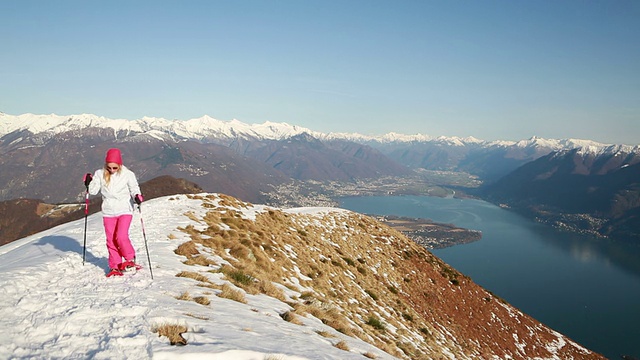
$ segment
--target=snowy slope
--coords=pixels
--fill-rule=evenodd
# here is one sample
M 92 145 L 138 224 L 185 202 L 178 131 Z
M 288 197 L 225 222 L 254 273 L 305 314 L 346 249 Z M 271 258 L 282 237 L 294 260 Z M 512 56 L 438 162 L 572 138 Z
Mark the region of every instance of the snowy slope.
M 176 227 L 200 226 L 193 216 L 185 216 L 189 211 L 197 217 L 205 214 L 201 201 L 182 196 L 149 200 L 143 204 L 142 213 L 153 269 L 153 281 L 148 270 L 139 212 L 135 214 L 130 234 L 138 253 L 138 260 L 145 268 L 134 275 L 117 278 L 105 278 L 107 252 L 104 244 L 101 213 L 89 216 L 87 224 L 87 258 L 84 267 L 82 261 L 84 219 L 62 225 L 0 247 L 0 289 L 4 290 L 0 302 L 0 359 L 181 359 L 254 360 L 277 359 L 283 360 L 306 359 L 362 359 L 364 353 L 375 354 L 377 359 L 389 359 L 393 357 L 354 337 L 344 336 L 316 319 L 303 318 L 305 327 L 284 321 L 278 315 L 292 308 L 285 303 L 265 295 L 246 295 L 247 304 L 210 295 L 211 304 L 206 306 L 190 301 L 176 300 L 176 296 L 185 291 L 198 291 L 192 279 L 175 277 L 178 272 L 194 268 L 182 263 L 184 259 L 173 252 L 184 235 Z M 184 336 L 188 342 L 187 346 L 178 347 L 169 345 L 167 339 L 152 332 L 152 327 L 164 323 L 185 324 L 189 330 Z M 349 350 L 345 351 L 333 346 L 342 339 L 348 344 Z M 328 209 L 297 209 L 311 214 L 326 212 Z M 259 208 L 243 209 L 247 217 L 252 217 Z M 331 333 L 334 337 L 321 337 L 316 331 Z M 226 282 L 219 277 L 216 282 Z
M 87 218 L 87 263 L 82 263 L 84 219 L 68 223 L 0 247 L 0 332 L 0 359 L 170 359 L 267 360 L 395 358 L 484 359 L 528 358 L 535 359 L 603 358 L 531 318 L 490 294 L 407 238 L 371 218 L 336 208 L 301 208 L 284 210 L 246 203 L 222 194 L 171 195 L 143 203 L 143 214 L 136 213 L 130 233 L 143 269 L 136 274 L 106 279 L 107 264 L 101 212 Z M 158 336 L 155 329 L 164 324 L 184 326 L 186 346 L 171 346 L 166 336 Z M 154 279 L 149 271 L 142 233 L 147 235 Z

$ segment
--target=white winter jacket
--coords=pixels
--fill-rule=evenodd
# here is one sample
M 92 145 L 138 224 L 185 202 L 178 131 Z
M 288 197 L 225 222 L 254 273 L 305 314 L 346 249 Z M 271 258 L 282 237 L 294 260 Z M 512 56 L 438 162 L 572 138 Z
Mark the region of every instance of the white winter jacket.
M 134 173 L 122 165 L 120 171 L 111 175 L 109 184 L 107 185 L 104 178 L 105 169 L 99 169 L 94 172 L 93 179 L 89 185 L 89 194 L 96 195 L 99 191 L 102 195 L 102 208 L 103 216 L 112 217 L 133 213 L 133 197 L 137 194 L 141 194 L 138 182 Z

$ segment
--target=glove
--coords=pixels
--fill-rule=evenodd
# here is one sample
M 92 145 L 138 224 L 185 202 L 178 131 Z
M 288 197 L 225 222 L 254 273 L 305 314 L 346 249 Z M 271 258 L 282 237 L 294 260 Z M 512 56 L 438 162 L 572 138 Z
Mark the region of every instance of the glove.
M 88 187 L 92 180 L 92 174 L 90 173 L 86 173 L 83 178 L 84 184 L 87 188 Z
M 136 204 L 140 205 L 144 200 L 143 196 L 140 194 L 136 194 L 138 195 L 135 195 L 134 199 L 136 203 Z

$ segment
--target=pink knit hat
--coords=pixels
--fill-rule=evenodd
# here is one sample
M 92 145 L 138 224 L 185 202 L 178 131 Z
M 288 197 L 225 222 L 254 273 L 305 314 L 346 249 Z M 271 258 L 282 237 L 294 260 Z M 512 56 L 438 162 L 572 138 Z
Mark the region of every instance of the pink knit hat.
M 116 163 L 120 165 L 122 165 L 123 164 L 120 150 L 116 148 L 110 148 L 107 152 L 106 154 L 105 163 Z

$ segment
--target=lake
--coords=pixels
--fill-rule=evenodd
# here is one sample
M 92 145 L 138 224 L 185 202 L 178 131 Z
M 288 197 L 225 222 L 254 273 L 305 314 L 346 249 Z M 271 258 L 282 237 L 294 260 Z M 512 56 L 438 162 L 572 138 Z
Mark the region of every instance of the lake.
M 613 359 L 620 359 L 621 354 L 640 358 L 640 246 L 559 231 L 482 200 L 444 198 L 420 196 L 390 196 L 386 197 L 350 197 L 341 199 L 341 207 L 361 213 L 427 218 L 437 222 L 450 223 L 460 227 L 483 231 L 482 239 L 472 243 L 431 251 L 437 256 L 482 286 L 543 323 L 590 349 Z

